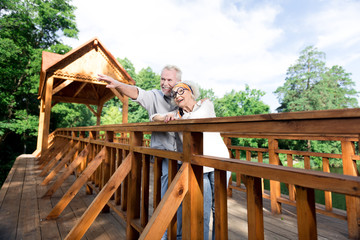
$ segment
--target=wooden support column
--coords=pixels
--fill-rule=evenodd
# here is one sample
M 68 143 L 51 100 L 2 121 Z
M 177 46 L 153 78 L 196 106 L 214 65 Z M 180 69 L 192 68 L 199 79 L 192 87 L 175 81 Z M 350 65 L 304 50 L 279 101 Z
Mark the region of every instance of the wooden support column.
M 153 203 L 154 209 L 157 208 L 157 207 L 161 200 L 161 183 L 162 165 L 162 158 L 156 157 L 154 157 L 154 163 L 153 167 L 154 175 L 154 186 L 153 199 Z
M 36 152 L 41 152 L 42 148 L 43 130 L 45 115 L 45 102 L 43 98 L 41 98 L 40 101 L 39 118 L 38 132 L 37 143 L 37 147 Z
M 325 207 L 326 211 L 332 211 L 332 193 L 329 191 L 324 191 L 325 201 Z M 322 158 L 323 162 L 323 171 L 329 173 L 330 173 L 329 159 L 324 157 Z
M 142 159 L 141 154 L 134 152 L 133 148 L 136 146 L 142 146 L 143 132 L 131 132 L 130 139 L 130 153 L 129 153 L 132 158 L 132 166 L 128 186 L 128 197 L 127 220 L 127 228 L 126 235 L 127 239 L 138 239 L 140 235 L 138 231 L 134 228 L 132 224 L 133 220 L 140 218 L 140 206 L 141 184 L 141 167 Z
M 281 195 L 280 186 L 280 182 L 278 181 L 270 180 L 270 190 L 271 208 L 271 212 L 274 214 L 280 214 L 281 212 L 281 203 L 277 201 L 279 200 L 278 199 Z M 269 150 L 269 162 L 270 164 L 279 165 L 279 157 L 276 151 L 278 148 L 278 140 L 277 140 L 273 138 L 269 138 L 268 140 Z
M 182 211 L 182 239 L 203 239 L 204 230 L 203 229 L 204 225 L 203 220 L 203 167 L 195 165 L 190 165 L 189 170 L 189 183 L 188 192 L 185 197 L 183 204 Z M 183 137 L 183 148 L 184 162 L 191 163 L 191 159 L 193 154 L 203 154 L 203 133 L 196 133 L 184 132 Z
M 122 103 L 123 103 L 122 112 L 122 123 L 128 123 L 128 114 L 129 102 L 129 98 L 126 96 L 124 96 Z
M 105 186 L 110 178 L 111 177 L 110 175 L 111 167 L 110 169 L 111 162 L 114 159 L 111 159 L 111 154 L 112 148 L 106 146 L 105 157 L 102 167 L 102 186 Z M 105 134 L 105 141 L 108 142 L 113 142 L 114 136 L 114 132 L 112 131 L 106 131 Z M 105 205 L 103 210 L 102 211 L 103 213 L 107 213 L 111 210 L 110 209 L 108 205 Z
M 298 234 L 299 240 L 317 239 L 317 226 L 316 222 L 315 201 L 315 196 L 314 189 L 307 188 L 296 186 L 296 200 L 297 216 Z
M 215 231 L 215 239 L 228 239 L 228 227 L 227 204 L 227 196 L 226 192 L 227 184 L 227 175 L 226 171 L 215 169 L 214 172 L 215 177 L 214 175 L 215 194 L 214 198 L 215 202 L 215 225 L 213 231 Z
M 359 228 L 358 220 L 360 217 L 358 213 L 359 211 L 359 198 L 351 196 L 345 196 L 346 201 L 347 215 L 348 227 L 349 239 L 360 239 L 360 226 Z M 353 143 L 349 141 L 341 141 L 342 150 L 343 170 L 344 175 L 358 176 L 358 173 L 356 163 L 352 159 L 352 155 L 355 155 L 355 148 Z
M 46 84 L 45 90 L 44 109 L 44 116 L 42 117 L 40 113 L 40 116 L 43 121 L 44 122 L 39 123 L 39 129 L 42 133 L 42 137 L 41 142 L 42 142 L 41 147 L 41 153 L 42 153 L 47 149 L 48 145 L 48 141 L 50 122 L 51 106 L 52 96 L 52 92 L 54 79 L 55 78 L 51 77 L 47 79 Z M 39 110 L 42 111 L 42 110 L 43 109 Z
M 264 239 L 264 233 L 263 210 L 263 204 L 262 193 L 261 178 L 257 178 L 249 176 L 247 176 L 246 179 L 247 206 L 248 233 L 248 239 L 254 239 L 259 240 Z

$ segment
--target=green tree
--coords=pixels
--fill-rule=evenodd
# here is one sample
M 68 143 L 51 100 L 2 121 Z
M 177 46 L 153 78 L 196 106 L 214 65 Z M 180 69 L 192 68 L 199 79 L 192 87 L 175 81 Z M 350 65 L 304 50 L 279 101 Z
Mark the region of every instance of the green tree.
M 25 1 L 17 0 L 8 1 L 0 0 L 0 7 L 0 123 L 0 166 L 8 166 L 5 168 L 1 168 L 1 176 L 5 177 L 9 166 L 11 166 L 11 159 L 22 152 L 33 151 L 35 147 L 38 123 L 33 119 L 37 119 L 39 113 L 37 95 L 39 80 L 39 76 L 41 65 L 41 53 L 43 50 L 54 51 L 67 51 L 67 48 L 61 44 L 60 37 L 64 36 L 72 38 L 77 37 L 78 31 L 76 27 L 74 11 L 75 7 L 70 4 L 70 0 L 50 0 L 46 1 L 36 0 L 29 0 Z
M 226 94 L 221 98 L 216 99 L 214 103 L 215 111 L 217 117 L 240 116 L 244 115 L 265 114 L 270 112 L 270 107 L 261 101 L 261 97 L 266 93 L 260 90 L 252 89 L 246 84 L 244 91 L 237 91 L 233 90 L 229 93 Z M 232 145 L 248 146 L 253 147 L 267 147 L 267 143 L 264 139 L 260 139 L 236 138 L 232 138 Z M 241 152 L 241 157 L 245 157 L 245 152 Z
M 358 107 L 358 103 L 356 97 L 359 93 L 354 89 L 355 83 L 350 79 L 351 74 L 346 72 L 342 67 L 337 65 L 327 68 L 325 61 L 325 53 L 318 51 L 314 46 L 307 46 L 300 54 L 300 56 L 295 65 L 290 66 L 287 72 L 284 85 L 277 88 L 275 92 L 280 102 L 280 106 L 277 110 L 281 112 L 302 111 L 317 110 L 336 109 L 354 107 Z M 328 141 L 297 141 L 283 140 L 278 143 L 281 148 L 304 150 L 317 152 L 340 153 L 340 143 Z M 312 158 L 314 166 L 322 167 L 322 160 L 319 158 Z M 341 163 L 332 160 L 332 165 L 341 165 Z
M 358 105 L 356 97 L 358 93 L 354 89 L 355 84 L 350 77 L 351 74 L 345 72 L 343 68 L 338 66 L 334 66 L 329 69 L 325 65 L 325 53 L 318 51 L 314 46 L 309 46 L 302 51 L 300 56 L 295 65 L 290 66 L 287 72 L 284 85 L 277 88 L 275 92 L 280 102 L 280 106 L 277 110 L 280 112 L 301 111 L 318 110 L 355 107 Z
M 260 90 L 252 89 L 246 84 L 244 91 L 237 91 L 233 90 L 229 93 L 226 94 L 221 98 L 216 99 L 214 103 L 215 111 L 217 116 L 220 117 L 237 116 L 248 115 L 269 113 L 270 107 L 261 101 L 261 97 L 266 93 Z
M 137 75 L 136 80 L 137 78 L 136 86 L 137 86 L 145 90 L 158 89 L 160 89 L 160 75 L 154 73 L 150 67 L 148 67 L 148 68 L 140 70 L 140 71 Z M 147 111 L 137 103 L 130 101 L 129 104 L 129 112 L 128 110 L 129 115 L 128 119 L 129 123 L 140 122 L 147 122 L 149 121 L 149 117 Z

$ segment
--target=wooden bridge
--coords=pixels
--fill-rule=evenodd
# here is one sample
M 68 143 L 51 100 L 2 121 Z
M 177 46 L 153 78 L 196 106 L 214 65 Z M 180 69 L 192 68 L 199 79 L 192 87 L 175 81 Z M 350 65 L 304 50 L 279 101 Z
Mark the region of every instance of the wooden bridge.
M 215 168 L 215 229 L 216 239 L 335 239 L 360 239 L 359 221 L 360 217 L 360 180 L 356 164 L 360 157 L 355 147 L 358 143 L 360 131 L 360 109 L 339 110 L 289 113 L 176 121 L 169 123 L 142 123 L 58 129 L 52 133 L 48 143 L 48 147 L 36 161 L 34 157 L 17 159 L 0 193 L 0 239 L 160 239 L 167 228 L 170 240 L 176 238 L 176 209 L 183 203 L 182 231 L 183 239 L 203 239 L 202 165 Z M 292 149 L 279 149 L 278 143 L 280 139 L 316 140 L 325 141 L 341 141 L 342 154 L 303 152 Z M 149 148 L 144 135 L 156 131 L 184 132 L 183 152 L 174 152 Z M 203 132 L 221 132 L 229 149 L 229 159 L 202 155 Z M 256 148 L 231 146 L 229 139 L 234 138 L 265 138 L 269 148 Z M 160 200 L 160 185 L 161 163 L 163 158 L 169 158 L 169 188 L 164 197 Z M 330 202 L 332 192 L 344 194 L 346 198 L 346 211 L 335 210 Z M 342 158 L 344 175 L 329 173 L 329 158 Z M 314 156 L 323 158 L 324 172 L 310 170 L 310 159 Z M 325 207 L 315 203 L 314 189 L 325 190 Z M 305 169 L 291 168 L 294 155 L 304 156 Z M 231 182 L 227 190 L 226 170 L 237 174 L 236 182 Z M 256 153 L 257 162 L 239 160 L 239 151 L 245 151 L 248 160 Z M 289 196 L 281 195 L 279 183 L 285 183 L 289 189 Z M 263 190 L 262 179 L 270 179 L 270 191 Z M 286 154 L 288 167 L 282 166 L 279 157 Z M 263 152 L 269 155 L 269 164 L 263 163 Z M 182 161 L 182 167 L 177 171 L 177 161 Z

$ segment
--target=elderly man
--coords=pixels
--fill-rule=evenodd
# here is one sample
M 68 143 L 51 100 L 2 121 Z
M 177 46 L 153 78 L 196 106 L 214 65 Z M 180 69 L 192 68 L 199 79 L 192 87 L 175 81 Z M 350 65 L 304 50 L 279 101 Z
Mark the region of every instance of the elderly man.
M 180 82 L 182 73 L 180 69 L 173 65 L 167 65 L 162 69 L 160 82 L 161 90 L 155 89 L 146 91 L 138 87 L 122 83 L 108 76 L 99 74 L 97 79 L 107 83 L 107 88 L 115 88 L 118 92 L 127 96 L 136 102 L 137 102 L 148 111 L 149 116 L 158 113 L 166 113 L 174 110 L 178 107 L 172 103 L 170 95 L 173 87 L 176 83 Z M 175 133 L 171 132 L 153 132 L 151 136 L 151 147 L 153 148 L 167 150 L 176 151 Z M 162 162 L 161 191 L 161 197 L 163 197 L 168 187 L 168 159 L 164 159 Z M 181 208 L 178 209 L 177 220 L 178 224 L 177 229 L 177 238 L 181 239 L 181 233 L 182 229 L 181 225 Z M 163 238 L 167 239 L 167 234 L 165 231 Z

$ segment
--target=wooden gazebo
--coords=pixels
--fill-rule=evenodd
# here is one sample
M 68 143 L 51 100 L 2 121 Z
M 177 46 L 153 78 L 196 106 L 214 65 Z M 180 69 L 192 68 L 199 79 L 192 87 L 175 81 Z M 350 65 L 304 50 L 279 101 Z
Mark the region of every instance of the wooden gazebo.
M 39 92 L 40 106 L 38 136 L 36 153 L 38 154 L 48 147 L 49 128 L 51 108 L 57 103 L 62 102 L 85 104 L 97 118 L 97 125 L 100 125 L 100 119 L 102 110 L 104 103 L 116 96 L 120 99 L 123 104 L 123 123 L 127 122 L 128 116 L 128 98 L 119 94 L 112 89 L 106 88 L 106 84 L 97 80 L 97 74 L 105 74 L 125 83 L 134 85 L 135 81 L 131 77 L 115 58 L 103 45 L 96 37 L 86 43 L 64 55 L 44 51 L 42 54 L 42 64 L 40 76 Z M 92 106 L 96 106 L 95 110 Z

